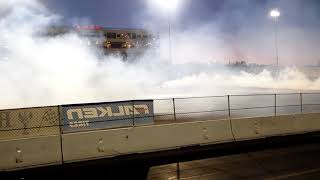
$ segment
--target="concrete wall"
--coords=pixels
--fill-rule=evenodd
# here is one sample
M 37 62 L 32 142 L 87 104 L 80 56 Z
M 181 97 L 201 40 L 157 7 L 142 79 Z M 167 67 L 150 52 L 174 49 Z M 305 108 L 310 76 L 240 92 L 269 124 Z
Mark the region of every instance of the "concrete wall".
M 316 131 L 320 131 L 320 113 L 307 114 L 287 115 L 272 117 L 262 117 L 235 119 L 229 120 L 215 120 L 170 124 L 145 126 L 84 132 L 71 133 L 54 136 L 45 136 L 3 141 L 5 140 L 0 141 L 0 170 L 25 167 L 36 166 L 53 163 L 61 163 L 61 152 L 60 135 L 62 140 L 63 161 L 68 163 L 78 161 L 110 157 L 125 154 L 139 153 L 179 148 L 184 146 L 210 144 L 225 142 L 239 141 L 249 139 L 254 139 L 280 135 L 295 134 Z
M 230 127 L 230 121 L 226 120 L 222 120 L 218 121 L 213 121 L 193 122 L 177 124 L 171 124 L 151 126 L 145 126 L 132 128 L 128 128 L 109 130 L 98 131 L 82 133 L 63 134 L 62 136 L 64 160 L 67 162 L 76 161 L 83 159 L 93 159 L 99 157 L 114 156 L 122 154 L 139 153 L 151 151 L 156 151 L 166 149 L 172 149 L 192 145 L 199 144 L 216 143 L 228 141 L 232 141 L 233 138 Z
M 4 141 L 0 141 L 0 170 L 4 170 L 17 169 L 26 167 L 37 166 L 42 166 L 50 164 L 55 164 L 62 163 L 60 136 L 49 136 L 45 137 L 40 137 L 24 139 L 20 139 Z
M 303 133 L 307 132 L 318 131 L 320 130 L 320 113 L 313 113 L 311 114 L 300 114 L 288 115 L 265 117 L 246 118 L 236 119 L 232 119 L 233 132 L 237 141 L 267 137 L 274 136 Z
M 59 115 L 58 106 L 50 107 L 30 108 L 22 109 L 4 110 L 0 111 L 0 170 L 7 170 L 27 167 L 36 166 L 42 166 L 54 163 L 62 163 L 61 145 L 61 141 L 59 123 Z

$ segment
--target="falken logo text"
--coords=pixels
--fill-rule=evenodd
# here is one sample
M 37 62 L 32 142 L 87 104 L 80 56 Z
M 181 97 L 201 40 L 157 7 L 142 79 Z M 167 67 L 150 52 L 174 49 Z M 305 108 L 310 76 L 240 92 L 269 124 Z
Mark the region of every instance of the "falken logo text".
M 130 116 L 134 115 L 149 114 L 149 110 L 148 105 L 144 104 L 140 104 L 142 105 L 134 105 L 134 109 L 132 105 L 122 105 L 114 107 L 109 106 L 103 107 L 82 108 L 68 109 L 67 112 L 67 119 L 68 117 L 70 127 L 85 127 L 89 126 L 89 122 L 88 119 L 93 119 L 109 117 Z M 78 121 L 71 121 L 73 120 L 80 120 Z

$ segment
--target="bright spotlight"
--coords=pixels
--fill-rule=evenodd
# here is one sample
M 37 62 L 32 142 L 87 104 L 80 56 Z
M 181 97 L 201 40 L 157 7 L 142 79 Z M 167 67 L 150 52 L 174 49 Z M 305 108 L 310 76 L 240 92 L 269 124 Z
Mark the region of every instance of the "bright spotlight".
M 280 15 L 280 11 L 278 9 L 274 9 L 270 11 L 270 16 L 273 18 L 278 18 Z
M 160 8 L 167 10 L 172 10 L 172 11 L 177 9 L 179 6 L 181 2 L 181 0 L 149 0 L 153 2 L 151 3 L 154 3 L 154 5 L 159 7 Z

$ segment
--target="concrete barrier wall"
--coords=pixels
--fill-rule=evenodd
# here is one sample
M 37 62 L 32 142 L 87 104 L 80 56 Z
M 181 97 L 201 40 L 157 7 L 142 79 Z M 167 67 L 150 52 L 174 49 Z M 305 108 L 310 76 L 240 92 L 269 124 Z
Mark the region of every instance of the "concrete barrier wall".
M 65 161 L 70 162 L 86 159 L 92 159 L 110 156 L 115 156 L 123 154 L 138 153 L 171 149 L 192 145 L 220 143 L 220 142 L 233 141 L 233 137 L 229 120 L 212 120 L 208 121 L 204 121 L 184 123 L 160 125 L 136 127 L 132 128 L 115 129 L 90 132 L 66 134 L 63 135 L 63 152 Z M 274 136 L 296 134 L 320 130 L 320 114 L 307 114 L 285 115 L 279 116 L 232 119 L 232 130 L 236 141 L 255 139 Z
M 252 139 L 262 138 L 267 137 L 283 135 L 294 134 L 301 132 L 302 132 L 302 130 L 299 126 L 299 125 L 303 120 L 300 114 L 296 115 L 286 115 L 274 117 L 275 116 L 267 117 L 246 118 L 244 119 L 232 119 L 233 130 L 235 137 L 237 141 Z
M 277 134 L 280 135 L 298 134 L 304 132 L 302 128 L 300 126 L 300 122 L 301 124 L 304 120 L 302 115 L 300 114 L 295 114 L 291 115 L 284 115 L 275 117 L 276 122 L 278 122 L 274 125 L 278 126 L 278 130 L 279 129 L 281 134 Z M 269 132 L 269 135 L 273 135 L 273 132 Z M 276 134 L 275 132 L 274 134 Z
M 7 170 L 27 167 L 47 165 L 53 163 L 62 163 L 61 144 L 59 121 L 59 115 L 58 107 L 47 107 L 31 108 L 7 110 L 0 110 L 0 170 Z
M 305 133 L 305 132 L 320 131 L 320 113 L 314 113 L 312 114 L 303 114 L 285 115 L 279 116 L 247 118 L 237 119 L 232 119 L 232 123 L 234 135 L 235 135 L 235 139 L 239 141 L 242 140 L 254 139 L 266 137 L 283 135 Z
M 201 144 L 206 144 L 224 142 L 233 140 L 233 138 L 230 127 L 230 121 L 226 120 L 221 120 L 217 121 L 213 121 L 193 122 L 177 124 L 173 124 L 149 126 L 108 130 L 80 133 L 63 134 L 62 137 L 64 160 L 67 162 L 77 161 L 85 159 L 92 159 L 110 156 L 114 156 L 122 154 L 139 153 L 151 151 L 157 151 L 167 149 L 172 149 L 187 146 Z
M 259 117 L 255 118 L 246 118 L 236 119 L 232 119 L 232 129 L 236 140 L 240 140 L 255 139 L 259 138 L 264 137 L 264 136 L 261 131 L 261 122 L 264 122 L 268 120 L 271 121 L 273 121 L 273 117 Z
M 9 170 L 22 168 L 36 166 L 44 166 L 50 164 L 55 164 L 62 163 L 61 145 L 60 140 L 60 136 L 56 136 L 38 137 L 29 138 L 25 139 L 18 139 L 14 140 L 0 141 L 0 170 Z
M 273 136 L 302 133 L 316 131 L 320 131 L 320 113 L 288 115 L 273 117 L 262 117 L 235 119 L 231 119 L 233 133 L 232 135 L 230 120 L 213 120 L 183 123 L 145 126 L 84 132 L 80 132 L 64 134 L 50 135 L 36 134 L 36 137 L 27 136 L 23 139 L 23 129 L 14 140 L 12 136 L 5 136 L 10 138 L 7 140 L 0 140 L 0 170 L 4 170 L 46 165 L 54 163 L 62 163 L 61 144 L 60 138 L 62 138 L 62 150 L 65 162 L 83 161 L 84 160 L 115 156 L 124 154 L 139 153 L 178 148 L 193 145 L 210 144 L 234 141 L 234 137 L 236 141 L 261 138 Z M 59 133 L 56 129 L 54 133 Z
M 307 114 L 303 114 L 302 117 L 301 121 L 299 121 L 297 122 L 297 126 L 298 126 L 300 131 L 307 132 L 319 131 L 320 129 L 320 113 L 309 113 Z

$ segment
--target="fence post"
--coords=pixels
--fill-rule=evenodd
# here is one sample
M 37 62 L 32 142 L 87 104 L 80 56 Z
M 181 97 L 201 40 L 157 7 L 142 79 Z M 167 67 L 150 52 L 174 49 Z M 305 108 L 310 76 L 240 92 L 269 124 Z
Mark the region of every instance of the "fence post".
M 63 134 L 63 129 L 65 125 L 65 122 L 62 116 L 63 113 L 62 108 L 63 110 L 62 105 L 59 105 L 58 108 L 58 118 L 59 116 L 58 120 L 59 118 L 58 123 L 60 135 L 59 133 L 60 138 L 59 136 L 60 140 L 60 148 L 61 158 L 62 162 L 64 162 L 63 147 L 63 136 L 62 138 Z
M 301 114 L 303 114 L 303 95 L 304 94 L 300 93 L 300 105 L 301 109 L 299 110 L 301 110 Z
M 132 101 L 132 105 L 133 117 L 132 122 L 134 128 L 135 125 L 135 109 L 134 104 L 135 106 L 134 101 L 133 99 Z
M 177 121 L 176 116 L 176 109 L 175 102 L 175 98 L 171 99 L 173 100 L 173 104 L 174 116 L 174 120 Z
M 173 104 L 174 118 L 175 121 L 177 121 L 176 116 L 176 109 L 175 102 L 175 98 L 172 98 Z M 178 161 L 176 165 L 177 165 L 177 180 L 180 180 L 180 165 Z
M 275 101 L 274 106 L 274 116 L 277 116 L 277 94 L 274 94 L 274 103 Z
M 231 118 L 231 114 L 230 103 L 230 95 L 227 96 L 228 100 L 228 114 L 229 118 Z

